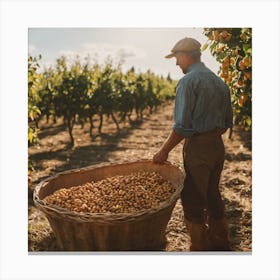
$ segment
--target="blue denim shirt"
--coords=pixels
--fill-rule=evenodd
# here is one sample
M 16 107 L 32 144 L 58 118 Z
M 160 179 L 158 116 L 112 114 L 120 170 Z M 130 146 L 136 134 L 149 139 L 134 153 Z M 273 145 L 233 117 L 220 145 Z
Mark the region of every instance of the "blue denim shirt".
M 177 133 L 187 138 L 197 133 L 201 133 L 210 131 L 216 128 L 228 128 L 233 126 L 233 114 L 231 104 L 230 92 L 228 87 L 221 78 L 205 66 L 201 61 L 190 66 L 187 73 L 179 80 L 176 90 L 174 117 L 175 124 L 173 126 L 173 130 Z

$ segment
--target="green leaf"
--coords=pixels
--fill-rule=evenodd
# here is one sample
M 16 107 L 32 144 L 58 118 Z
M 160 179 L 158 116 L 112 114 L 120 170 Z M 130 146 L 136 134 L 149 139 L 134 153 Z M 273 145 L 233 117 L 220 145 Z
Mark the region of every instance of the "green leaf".
M 30 131 L 28 133 L 28 139 L 31 144 L 33 141 L 33 133 L 34 132 Z
M 206 50 L 208 47 L 208 43 L 206 43 L 202 46 L 201 50 L 202 52 Z
M 246 124 L 250 127 L 252 123 L 252 122 L 250 117 L 247 117 L 245 121 L 246 121 Z
M 243 51 L 246 53 L 250 48 L 251 50 L 251 44 L 243 44 Z
M 222 52 L 218 54 L 217 53 L 217 57 L 216 55 L 218 61 L 220 61 L 224 59 L 227 55 L 227 53 L 226 52 Z
M 215 48 L 218 44 L 218 41 L 215 41 L 210 47 L 210 51 L 213 52 Z

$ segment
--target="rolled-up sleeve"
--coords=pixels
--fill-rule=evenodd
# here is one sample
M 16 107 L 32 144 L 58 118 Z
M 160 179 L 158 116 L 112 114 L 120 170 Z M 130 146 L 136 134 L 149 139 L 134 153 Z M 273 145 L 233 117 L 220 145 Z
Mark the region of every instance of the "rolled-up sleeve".
M 174 113 L 174 122 L 173 129 L 177 134 L 181 135 L 186 138 L 191 137 L 195 132 L 192 126 L 191 112 L 192 112 L 194 104 L 194 98 L 192 86 L 190 82 L 191 81 L 181 79 L 178 84 L 176 90 L 175 104 Z

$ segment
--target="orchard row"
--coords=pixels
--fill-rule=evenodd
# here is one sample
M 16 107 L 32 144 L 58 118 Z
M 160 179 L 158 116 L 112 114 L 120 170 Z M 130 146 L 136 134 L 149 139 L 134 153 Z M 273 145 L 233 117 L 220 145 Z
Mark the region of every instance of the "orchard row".
M 160 77 L 149 71 L 142 73 L 137 73 L 133 68 L 123 73 L 120 64 L 114 65 L 112 60 L 108 60 L 104 65 L 86 63 L 82 64 L 79 58 L 70 64 L 65 57 L 58 58 L 55 66 L 40 72 L 39 58 L 33 57 L 29 57 L 28 64 L 28 109 L 29 125 L 28 138 L 30 144 L 36 143 L 39 121 L 43 118 L 54 120 L 59 117 L 63 118 L 68 130 L 70 138 L 70 144 L 74 146 L 75 140 L 72 133 L 75 123 L 83 124 L 87 122 L 91 123 L 89 133 L 93 137 L 93 119 L 96 115 L 99 119 L 99 133 L 101 133 L 103 122 L 103 116 L 106 115 L 112 119 L 119 130 L 119 122 L 132 121 L 132 115 L 140 122 L 143 118 L 143 112 L 148 109 L 150 113 L 156 110 L 158 106 L 170 99 L 174 98 L 176 84 L 168 75 L 167 78 Z

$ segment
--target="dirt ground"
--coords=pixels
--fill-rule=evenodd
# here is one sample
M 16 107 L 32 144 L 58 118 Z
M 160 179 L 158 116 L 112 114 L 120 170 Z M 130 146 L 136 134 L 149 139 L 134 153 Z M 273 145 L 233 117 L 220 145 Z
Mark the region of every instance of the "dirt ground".
M 36 170 L 29 176 L 28 198 L 28 251 L 59 251 L 54 235 L 44 214 L 33 205 L 32 195 L 34 188 L 39 182 L 48 177 L 62 171 L 88 166 L 103 162 L 114 162 L 128 160 L 151 159 L 170 132 L 173 120 L 173 104 L 171 103 L 161 108 L 153 115 L 145 114 L 143 123 L 135 122 L 131 125 L 127 123 L 121 125 L 121 130 L 117 131 L 111 119 L 105 120 L 101 135 L 97 133 L 97 128 L 93 129 L 96 136 L 92 139 L 89 135 L 89 125 L 85 125 L 83 129 L 79 124 L 74 127 L 74 135 L 76 143 L 74 148 L 68 148 L 69 138 L 68 133 L 60 120 L 55 124 L 40 123 L 41 131 L 39 135 L 40 141 L 37 145 L 30 147 L 28 151 L 30 158 L 33 162 Z M 226 159 L 220 185 L 223 198 L 225 202 L 231 242 L 233 251 L 252 251 L 252 167 L 251 134 L 242 130 L 238 127 L 234 127 L 232 139 L 228 139 L 228 133 L 224 135 L 226 150 Z M 166 230 L 167 242 L 166 251 L 189 251 L 190 241 L 187 228 L 184 224 L 181 202 L 178 200 Z M 181 143 L 170 153 L 168 161 L 182 165 Z M 98 126 L 97 119 L 94 126 Z

